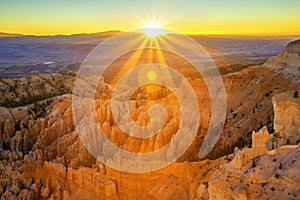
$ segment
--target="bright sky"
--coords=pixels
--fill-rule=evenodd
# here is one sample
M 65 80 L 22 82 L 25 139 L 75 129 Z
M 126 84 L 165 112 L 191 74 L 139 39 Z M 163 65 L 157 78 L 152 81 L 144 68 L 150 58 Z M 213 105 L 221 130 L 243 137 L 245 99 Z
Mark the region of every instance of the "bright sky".
M 163 27 L 182 33 L 205 34 L 300 34 L 300 0 L 227 0 L 77 0 L 0 0 L 0 32 L 46 35 L 62 34 L 85 33 L 97 32 L 109 30 L 130 30 L 142 28 L 147 23 L 152 21 L 163 24 Z

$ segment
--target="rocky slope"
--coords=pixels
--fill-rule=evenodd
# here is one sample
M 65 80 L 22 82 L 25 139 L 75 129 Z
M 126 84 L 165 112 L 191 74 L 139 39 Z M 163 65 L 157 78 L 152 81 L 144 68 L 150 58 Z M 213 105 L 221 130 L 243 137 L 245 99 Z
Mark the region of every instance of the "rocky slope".
M 209 121 L 210 107 L 206 86 L 200 77 L 191 77 L 189 81 L 197 93 L 201 108 L 202 119 L 198 134 L 189 150 L 175 163 L 158 171 L 142 174 L 132 174 L 113 170 L 100 163 L 88 152 L 78 136 L 73 120 L 71 91 L 74 79 L 74 75 L 64 74 L 41 75 L 17 79 L 1 79 L 0 116 L 0 193 L 3 199 L 209 199 L 250 199 L 275 197 L 279 199 L 296 199 L 300 196 L 299 185 L 300 180 L 298 172 L 300 165 L 296 158 L 300 155 L 298 143 L 299 134 L 299 101 L 295 91 L 300 89 L 298 79 L 285 72 L 285 68 L 295 67 L 289 64 L 298 62 L 295 53 L 289 53 L 287 66 L 273 60 L 281 60 L 283 52 L 262 66 L 253 66 L 237 72 L 224 75 L 223 78 L 227 96 L 227 116 L 225 126 L 218 143 L 208 157 L 215 160 L 199 160 L 198 155 Z M 178 127 L 178 113 L 172 113 L 177 104 L 174 95 L 162 88 L 149 92 L 146 87 L 139 90 L 131 101 L 132 117 L 139 123 L 146 123 L 149 118 L 146 110 L 157 100 L 168 110 L 167 124 L 159 135 L 148 140 L 141 141 L 122 133 L 113 121 L 110 105 L 110 86 L 100 80 L 98 88 L 96 108 L 102 126 L 110 140 L 133 152 L 146 152 L 156 150 L 168 143 Z M 278 142 L 282 147 L 278 147 L 274 138 L 273 128 L 284 136 Z M 300 41 L 290 44 L 284 52 L 296 51 L 295 45 Z M 272 126 L 275 112 L 275 127 Z M 291 146 L 286 146 L 288 138 Z M 277 63 L 273 68 L 272 63 Z M 248 146 L 253 148 L 243 148 Z
M 300 79 L 300 45 L 299 40 L 295 40 L 297 41 L 290 42 L 287 46 L 285 50 L 278 55 L 272 58 L 268 59 L 268 61 L 263 65 L 275 69 L 279 72 L 282 73 L 299 81 Z
M 73 83 L 75 78 L 75 75 L 71 73 L 64 74 L 63 72 L 59 74 L 45 74 L 19 78 L 9 79 L 0 79 L 0 106 L 7 107 L 14 107 L 26 105 L 43 100 L 56 96 L 59 96 L 67 93 L 71 93 L 73 87 Z
M 270 151 L 267 150 L 266 142 L 269 138 L 269 134 L 266 129 L 262 129 L 261 131 L 253 134 L 253 147 L 235 151 L 233 160 L 223 166 L 212 175 L 208 185 L 207 191 L 204 190 L 209 198 L 210 199 L 270 199 L 298 199 L 300 194 L 300 177 L 297 169 L 299 168 L 300 163 L 297 158 L 298 158 L 300 151 L 299 145 L 284 146 L 280 148 Z

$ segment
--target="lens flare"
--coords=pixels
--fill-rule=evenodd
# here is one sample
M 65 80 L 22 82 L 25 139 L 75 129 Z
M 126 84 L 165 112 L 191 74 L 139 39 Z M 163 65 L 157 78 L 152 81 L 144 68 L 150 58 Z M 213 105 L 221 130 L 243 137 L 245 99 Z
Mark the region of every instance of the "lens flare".
M 151 70 L 151 71 L 148 72 L 147 75 L 148 80 L 153 81 L 155 81 L 157 76 L 156 72 Z

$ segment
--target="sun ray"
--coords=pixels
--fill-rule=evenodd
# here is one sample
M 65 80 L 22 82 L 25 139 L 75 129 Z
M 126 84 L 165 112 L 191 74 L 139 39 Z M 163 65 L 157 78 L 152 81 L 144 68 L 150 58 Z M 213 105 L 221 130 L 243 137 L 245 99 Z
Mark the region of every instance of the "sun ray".
M 139 59 L 143 52 L 143 49 L 146 45 L 148 41 L 148 39 L 143 37 L 144 36 L 139 36 L 142 38 L 140 38 L 142 42 L 138 49 L 139 50 L 134 51 L 130 57 L 122 66 L 118 72 L 115 77 L 111 82 L 111 85 L 115 85 L 116 83 L 119 79 L 122 74 L 124 74 L 128 71 L 138 63 Z
M 159 63 L 163 65 L 168 66 L 168 64 L 164 55 L 164 50 L 162 49 L 161 48 L 159 44 L 163 43 L 167 43 L 168 42 L 164 40 L 163 37 L 160 37 L 155 40 L 154 41 L 154 46 L 155 46 L 157 50 L 156 53 L 158 60 Z M 173 78 L 172 78 L 170 73 L 166 74 L 165 72 L 163 75 L 165 80 L 167 80 L 171 85 L 175 85 L 174 81 L 173 83 Z M 166 45 L 168 44 L 163 44 Z

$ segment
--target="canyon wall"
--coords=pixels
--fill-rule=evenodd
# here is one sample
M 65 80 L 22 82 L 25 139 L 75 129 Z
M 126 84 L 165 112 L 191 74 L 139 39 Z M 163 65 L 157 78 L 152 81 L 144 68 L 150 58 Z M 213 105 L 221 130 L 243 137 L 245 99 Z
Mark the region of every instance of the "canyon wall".
M 298 199 L 300 194 L 299 185 L 300 179 L 298 171 L 300 164 L 297 158 L 300 154 L 297 144 L 299 139 L 299 99 L 296 91 L 300 86 L 296 76 L 291 76 L 291 71 L 284 71 L 286 67 L 294 70 L 297 63 L 296 55 L 299 41 L 287 47 L 286 51 L 269 61 L 263 66 L 253 66 L 237 72 L 224 75 L 223 78 L 227 96 L 227 114 L 225 126 L 219 140 L 207 158 L 201 161 L 198 156 L 200 147 L 210 120 L 210 108 L 209 97 L 204 82 L 199 78 L 189 78 L 190 82 L 200 100 L 202 121 L 196 138 L 188 150 L 178 161 L 163 169 L 143 174 L 131 174 L 110 169 L 95 159 L 87 150 L 79 137 L 73 118 L 71 89 L 75 77 L 67 74 L 52 74 L 14 79 L 1 79 L 0 114 L 0 194 L 2 199 L 163 199 L 234 199 L 273 198 L 271 197 Z M 114 122 L 110 106 L 111 86 L 100 80 L 97 90 L 96 110 L 98 119 L 110 140 L 127 149 L 139 153 L 156 150 L 168 143 L 178 127 L 178 110 L 167 116 L 167 123 L 162 131 L 166 134 L 156 136 L 147 141 L 140 141 L 121 132 Z M 149 118 L 147 114 L 148 109 L 157 99 L 169 111 L 173 110 L 177 103 L 168 91 L 149 93 L 145 92 L 147 88 L 142 88 L 131 101 L 132 116 L 138 123 L 146 123 Z M 270 139 L 273 128 L 289 141 L 274 149 L 267 148 L 266 144 Z M 287 53 L 286 66 L 275 61 Z

